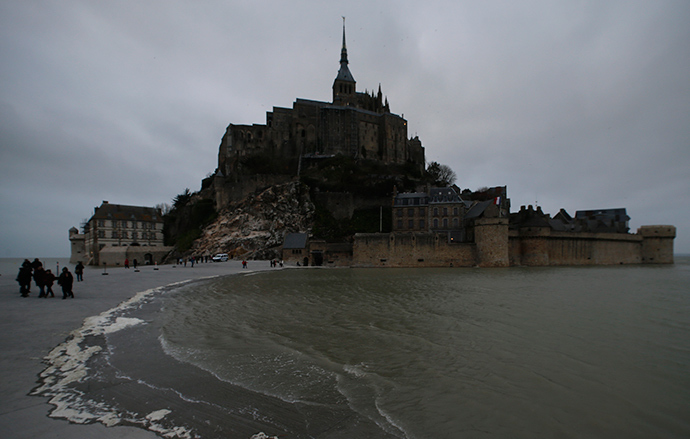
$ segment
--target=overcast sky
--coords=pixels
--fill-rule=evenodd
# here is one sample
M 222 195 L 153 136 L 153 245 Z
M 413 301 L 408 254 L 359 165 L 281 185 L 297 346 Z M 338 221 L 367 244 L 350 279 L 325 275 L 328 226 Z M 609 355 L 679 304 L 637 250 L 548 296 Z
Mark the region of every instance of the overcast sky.
M 667 224 L 677 225 L 676 253 L 690 252 L 690 1 L 666 1 L 371 1 L 156 1 L 0 1 L 0 257 L 69 256 L 68 229 L 89 218 L 102 202 L 150 206 L 168 202 L 186 188 L 197 191 L 203 178 L 216 169 L 219 143 L 228 124 L 263 124 L 272 106 L 291 107 L 296 98 L 331 101 L 331 86 L 339 68 L 342 16 L 346 16 L 349 67 L 360 91 L 382 88 L 394 112 L 407 118 L 410 136 L 418 135 L 426 149 L 427 161 L 438 161 L 456 170 L 460 188 L 507 185 L 514 212 L 524 205 L 537 203 L 547 212 L 627 207 L 632 232 L 642 225 Z

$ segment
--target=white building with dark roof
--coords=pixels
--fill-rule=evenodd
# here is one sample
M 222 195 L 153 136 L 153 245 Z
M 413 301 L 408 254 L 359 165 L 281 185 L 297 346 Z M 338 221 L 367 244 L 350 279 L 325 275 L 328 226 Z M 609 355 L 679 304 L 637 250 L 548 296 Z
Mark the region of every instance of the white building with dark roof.
M 95 208 L 93 216 L 83 225 L 83 234 L 74 233 L 70 229 L 70 239 L 72 247 L 71 261 L 76 262 L 81 261 L 88 265 L 123 265 L 126 258 L 132 263 L 135 258 L 139 264 L 153 264 L 161 261 L 173 248 L 164 246 L 163 225 L 163 217 L 160 209 L 152 207 L 134 206 L 111 204 L 104 200 L 101 206 Z M 78 242 L 83 239 L 83 246 Z

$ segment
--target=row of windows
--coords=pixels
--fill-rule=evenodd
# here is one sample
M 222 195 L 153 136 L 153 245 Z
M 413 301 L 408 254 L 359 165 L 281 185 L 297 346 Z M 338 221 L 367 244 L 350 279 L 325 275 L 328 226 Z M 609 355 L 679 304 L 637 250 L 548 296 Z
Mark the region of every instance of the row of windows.
M 441 225 L 445 230 L 449 227 L 450 222 L 448 218 L 444 218 L 440 222 L 438 218 L 434 218 L 432 223 L 433 225 L 432 229 L 439 229 Z M 407 230 L 415 230 L 414 220 L 409 219 L 407 223 Z M 454 228 L 459 228 L 459 218 L 452 218 L 452 224 Z M 404 223 L 402 219 L 398 219 L 397 222 L 397 230 L 403 230 L 403 225 Z M 425 227 L 425 220 L 420 218 L 418 229 L 423 230 Z
M 353 87 L 349 85 L 344 84 L 340 83 L 338 88 L 340 93 L 352 94 L 353 92 Z
M 416 198 L 396 198 L 395 200 L 395 204 L 398 205 L 404 205 L 402 206 L 413 205 L 428 204 L 428 198 L 424 197 L 418 197 Z
M 143 232 L 139 233 L 135 231 L 129 233 L 126 231 L 117 231 L 113 230 L 111 234 L 111 239 L 120 239 L 118 238 L 127 239 L 129 235 L 133 239 L 139 238 L 144 239 L 155 240 L 157 236 L 155 232 Z M 98 231 L 98 237 L 101 238 L 107 237 L 105 231 L 100 230 L 102 231 Z
M 448 207 L 443 207 L 442 210 L 442 216 L 446 216 L 450 213 Z M 436 207 L 433 210 L 433 216 L 439 216 L 439 209 L 440 208 Z M 453 207 L 453 215 L 456 216 L 458 215 L 459 211 L 458 207 Z
M 111 227 L 116 228 L 129 228 L 130 223 L 132 229 L 136 229 L 140 228 L 145 229 L 156 229 L 156 224 L 152 222 L 137 221 L 117 220 L 111 220 Z M 106 227 L 106 220 L 98 220 L 98 227 Z
M 415 229 L 414 224 L 414 220 L 410 219 L 408 222 L 407 229 L 411 229 L 409 230 Z M 418 229 L 422 229 L 423 230 L 425 226 L 425 222 L 424 218 L 419 220 L 419 225 Z M 397 223 L 397 229 L 402 231 L 403 227 L 403 220 L 398 220 Z
M 408 209 L 407 210 L 407 216 L 411 216 L 410 217 L 414 216 L 415 208 L 410 208 Z M 423 207 L 418 209 L 418 213 L 420 217 L 425 215 L 425 207 L 424 209 Z M 398 213 L 396 213 L 398 217 L 402 217 L 405 209 L 396 209 Z
M 433 211 L 433 216 L 437 217 L 441 212 L 443 216 L 449 216 L 449 208 L 447 207 L 439 208 L 434 206 Z M 407 208 L 407 216 L 410 217 L 415 216 L 415 208 Z M 396 215 L 400 217 L 404 216 L 405 209 L 398 208 Z M 418 216 L 425 216 L 425 208 L 421 207 L 418 210 Z M 454 216 L 458 216 L 459 212 L 459 207 L 453 207 L 452 210 Z

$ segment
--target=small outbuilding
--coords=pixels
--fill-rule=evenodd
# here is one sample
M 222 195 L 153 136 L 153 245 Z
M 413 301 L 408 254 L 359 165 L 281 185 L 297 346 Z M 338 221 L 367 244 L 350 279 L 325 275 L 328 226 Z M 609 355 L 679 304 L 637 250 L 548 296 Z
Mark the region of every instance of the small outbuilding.
M 290 263 L 304 265 L 308 265 L 309 261 L 309 257 L 307 245 L 308 243 L 308 237 L 307 233 L 290 233 L 285 236 L 282 251 L 282 258 L 286 263 Z

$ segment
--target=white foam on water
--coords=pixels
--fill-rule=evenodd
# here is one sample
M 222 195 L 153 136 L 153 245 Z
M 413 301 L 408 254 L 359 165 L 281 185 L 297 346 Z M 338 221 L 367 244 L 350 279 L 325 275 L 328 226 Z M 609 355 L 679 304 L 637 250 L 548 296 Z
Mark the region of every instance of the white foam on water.
M 134 326 L 145 324 L 144 320 L 118 316 L 122 312 L 142 305 L 152 295 L 172 286 L 178 286 L 190 281 L 183 281 L 176 283 L 140 292 L 117 306 L 96 316 L 92 316 L 85 319 L 82 327 L 71 332 L 66 341 L 54 348 L 43 360 L 49 366 L 39 375 L 41 384 L 30 392 L 30 395 L 50 397 L 49 401 L 54 407 L 48 416 L 66 419 L 73 423 L 82 424 L 99 422 L 109 427 L 117 425 L 124 421 L 155 432 L 163 437 L 192 438 L 194 432 L 184 427 L 166 427 L 160 422 L 171 413 L 169 409 L 161 409 L 150 413 L 143 418 L 136 414 L 121 412 L 110 406 L 90 400 L 84 393 L 70 386 L 70 384 L 83 381 L 88 375 L 88 361 L 103 349 L 99 346 L 83 346 L 85 339 L 90 336 L 106 335 Z
M 157 411 L 152 412 L 147 415 L 146 414 L 146 419 L 148 419 L 151 421 L 158 421 L 162 419 L 170 413 L 171 413 L 171 411 L 166 409 L 162 409 Z
M 166 354 L 181 362 L 192 365 L 210 374 L 218 380 L 262 395 L 278 399 L 289 404 L 301 404 L 324 407 L 328 405 L 309 400 L 299 393 L 300 388 L 290 388 L 286 389 L 281 387 L 268 388 L 253 378 L 257 373 L 271 373 L 270 379 L 264 381 L 275 382 L 275 371 L 287 368 L 289 375 L 293 377 L 303 375 L 309 376 L 311 372 L 305 372 L 294 366 L 296 360 L 281 355 L 275 356 L 257 356 L 250 371 L 252 379 L 248 379 L 247 371 L 243 371 L 242 368 L 233 371 L 235 375 L 231 378 L 228 373 L 221 373 L 203 361 L 196 361 L 201 356 L 200 352 L 187 348 L 181 348 L 170 343 L 163 334 L 158 339 L 163 350 Z M 336 375 L 317 366 L 303 366 L 314 369 L 311 373 L 316 374 L 316 381 L 334 377 Z M 260 369 L 266 364 L 272 365 L 267 369 Z M 280 381 L 283 385 L 287 383 Z
M 380 381 L 378 375 L 366 371 L 368 367 L 366 363 L 360 363 L 355 365 L 343 364 L 343 371 L 346 373 L 338 376 L 338 391 L 346 398 L 351 409 L 357 412 L 361 415 L 369 419 L 385 431 L 392 434 L 402 434 L 405 439 L 410 437 L 403 427 L 396 422 L 387 412 L 380 407 L 379 400 L 383 392 L 385 392 L 386 384 Z
M 406 439 L 411 439 L 409 435 L 405 429 L 388 413 L 380 406 L 378 397 L 375 401 L 375 405 L 377 410 L 381 416 L 385 418 L 388 423 L 394 427 L 403 434 Z

